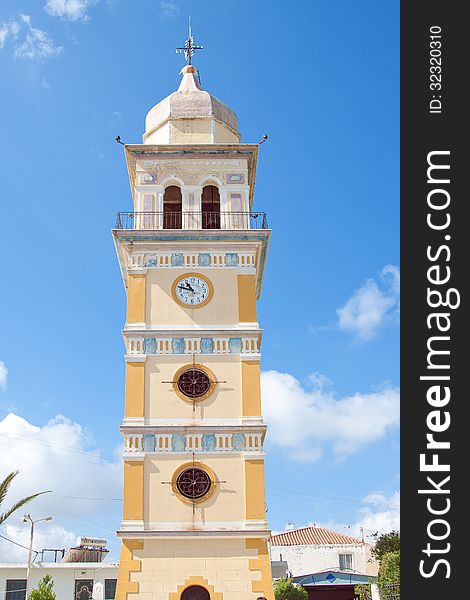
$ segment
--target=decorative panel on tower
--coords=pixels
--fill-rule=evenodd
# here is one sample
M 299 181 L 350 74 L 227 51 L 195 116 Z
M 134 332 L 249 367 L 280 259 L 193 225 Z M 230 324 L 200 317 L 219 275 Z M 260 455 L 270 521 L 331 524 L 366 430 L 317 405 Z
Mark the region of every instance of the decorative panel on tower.
M 260 294 L 270 232 L 265 213 L 252 210 L 258 144 L 241 144 L 236 116 L 231 109 L 202 89 L 191 61 L 193 43 L 191 34 L 185 45 L 186 64 L 179 89 L 149 111 L 142 145 L 124 145 L 135 209 L 119 213 L 113 235 L 127 296 L 127 315 L 123 334 L 126 347 L 126 394 L 122 434 L 124 438 L 124 497 L 121 529 L 122 547 L 116 596 L 117 600 L 229 600 L 273 598 L 267 541 L 269 537 L 265 511 L 263 446 L 266 429 L 261 412 L 260 387 L 260 355 L 261 333 L 256 314 L 256 301 Z

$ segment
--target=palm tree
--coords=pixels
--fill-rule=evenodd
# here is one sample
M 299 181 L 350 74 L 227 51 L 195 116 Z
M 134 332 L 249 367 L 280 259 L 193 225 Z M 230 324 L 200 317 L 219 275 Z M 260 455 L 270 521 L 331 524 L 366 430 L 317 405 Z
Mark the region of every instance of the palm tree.
M 43 494 L 48 493 L 48 491 L 44 491 L 28 496 L 17 502 L 7 510 L 0 514 L 0 525 L 13 513 L 19 509 L 27 503 L 36 497 Z M 18 475 L 19 471 L 14 471 L 6 476 L 4 480 L 0 482 L 0 508 L 4 501 L 9 489 L 10 485 L 15 477 Z

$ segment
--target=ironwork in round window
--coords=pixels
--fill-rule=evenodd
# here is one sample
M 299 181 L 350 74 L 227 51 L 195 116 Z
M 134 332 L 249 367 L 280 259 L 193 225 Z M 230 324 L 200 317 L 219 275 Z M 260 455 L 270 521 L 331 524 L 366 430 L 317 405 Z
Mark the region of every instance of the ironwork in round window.
M 189 587 L 184 590 L 181 596 L 181 600 L 210 600 L 210 594 L 206 589 L 201 586 L 195 585 Z
M 176 483 L 176 487 L 179 493 L 184 497 L 191 500 L 200 500 L 206 496 L 211 489 L 212 483 L 210 476 L 205 470 L 195 467 L 190 467 L 185 469 L 177 476 Z
M 212 383 L 208 374 L 201 369 L 195 368 L 189 368 L 183 371 L 178 377 L 177 384 L 179 391 L 187 397 L 193 399 L 197 399 L 203 397 L 210 391 Z

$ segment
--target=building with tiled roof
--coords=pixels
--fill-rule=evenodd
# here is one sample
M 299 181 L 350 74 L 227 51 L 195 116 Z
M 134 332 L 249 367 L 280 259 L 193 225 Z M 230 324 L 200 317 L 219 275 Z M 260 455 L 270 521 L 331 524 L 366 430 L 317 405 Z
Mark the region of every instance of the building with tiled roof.
M 325 545 L 364 544 L 359 539 L 317 526 L 303 527 L 305 528 L 296 529 L 273 535 L 270 540 L 272 546 L 287 546 L 310 545 Z
M 330 570 L 341 573 L 354 573 L 360 575 L 377 575 L 377 562 L 371 559 L 371 545 L 357 538 L 322 527 L 313 525 L 308 527 L 290 530 L 272 535 L 270 541 L 271 560 L 273 565 L 273 571 L 282 574 L 281 565 L 288 575 L 296 577 L 319 573 Z

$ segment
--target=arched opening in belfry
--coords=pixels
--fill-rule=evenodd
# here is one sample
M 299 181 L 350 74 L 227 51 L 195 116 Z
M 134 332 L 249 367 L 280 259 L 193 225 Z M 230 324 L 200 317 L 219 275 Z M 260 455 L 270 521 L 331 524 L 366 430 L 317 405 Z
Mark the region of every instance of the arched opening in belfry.
M 204 587 L 197 585 L 193 585 L 188 587 L 182 592 L 181 596 L 181 600 L 210 600 L 210 595 L 208 591 Z
M 163 201 L 163 229 L 182 229 L 182 194 L 181 190 L 178 186 L 172 185 L 165 189 Z
M 202 229 L 220 229 L 220 194 L 218 188 L 213 185 L 206 185 L 202 191 L 201 203 L 202 217 Z

